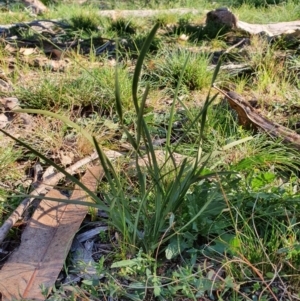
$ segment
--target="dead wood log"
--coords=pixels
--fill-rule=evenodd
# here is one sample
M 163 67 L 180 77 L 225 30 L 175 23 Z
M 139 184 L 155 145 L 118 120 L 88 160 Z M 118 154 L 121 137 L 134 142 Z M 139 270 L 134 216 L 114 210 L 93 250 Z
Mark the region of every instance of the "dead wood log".
M 206 26 L 209 26 L 215 24 L 220 26 L 225 26 L 230 29 L 238 29 L 246 32 L 253 35 L 259 34 L 263 34 L 270 38 L 279 36 L 283 35 L 296 38 L 300 36 L 300 21 L 282 22 L 277 23 L 261 24 L 252 24 L 238 20 L 238 18 L 228 9 L 225 7 L 223 8 L 219 8 L 215 10 L 211 11 L 207 13 Z
M 181 8 L 176 9 L 154 10 L 105 10 L 99 11 L 99 15 L 102 16 L 109 17 L 113 19 L 121 18 L 136 17 L 142 18 L 145 17 L 150 17 L 161 14 L 176 14 L 180 15 L 187 14 L 191 14 L 195 15 L 200 14 L 207 11 L 195 9 Z
M 282 35 L 294 37 L 296 37 L 300 36 L 300 21 L 283 22 L 266 24 L 252 24 L 241 21 L 237 21 L 237 28 L 242 30 L 250 34 L 263 34 L 269 37 L 274 37 Z

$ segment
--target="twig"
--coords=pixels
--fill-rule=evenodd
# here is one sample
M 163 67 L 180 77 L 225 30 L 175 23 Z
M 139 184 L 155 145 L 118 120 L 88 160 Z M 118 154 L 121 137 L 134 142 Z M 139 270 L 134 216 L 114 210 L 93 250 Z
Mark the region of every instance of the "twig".
M 237 47 L 242 44 L 245 40 L 245 38 L 242 39 L 237 43 L 228 48 L 224 53 L 228 53 L 233 49 Z

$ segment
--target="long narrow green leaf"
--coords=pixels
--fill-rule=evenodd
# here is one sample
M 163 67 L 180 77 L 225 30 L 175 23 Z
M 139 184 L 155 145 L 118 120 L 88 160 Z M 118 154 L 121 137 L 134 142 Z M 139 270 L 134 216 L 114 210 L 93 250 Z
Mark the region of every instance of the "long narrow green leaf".
M 213 86 L 213 85 L 217 78 L 218 74 L 220 70 L 220 68 L 222 64 L 223 56 L 221 55 L 215 68 L 212 78 L 211 86 Z
M 99 204 L 103 201 L 98 198 L 96 194 L 95 194 L 91 191 L 75 177 L 69 173 L 65 171 L 66 170 L 55 163 L 39 152 L 37 151 L 27 144 L 16 138 L 11 135 L 7 132 L 2 129 L 0 129 L 1 132 L 15 141 L 35 155 L 46 162 L 50 165 L 57 169 L 58 171 L 62 173 L 75 184 L 77 185 L 85 191 L 94 201 L 99 203 Z
M 178 139 L 175 147 L 174 150 L 175 151 L 178 146 L 179 146 L 181 141 L 188 135 L 193 126 L 197 123 L 199 119 L 202 115 L 205 109 L 203 105 L 199 112 L 194 119 L 190 124 L 183 134 L 181 135 L 179 139 Z M 209 102 L 208 106 L 209 105 L 215 100 L 218 94 L 217 94 L 213 96 Z
M 123 124 L 123 117 L 122 104 L 120 91 L 120 87 L 118 77 L 118 70 L 116 66 L 115 75 L 115 92 L 116 106 L 116 110 L 120 120 L 120 123 Z
M 99 146 L 97 141 L 94 136 L 93 138 L 94 146 L 95 146 L 97 154 L 98 154 L 100 161 L 104 170 L 105 175 L 108 181 L 109 181 L 110 187 L 113 191 L 114 195 L 117 195 L 121 188 L 122 191 L 121 185 L 119 181 L 115 171 L 110 161 L 111 160 L 108 160 L 106 156 Z M 115 190 L 115 184 L 117 185 L 118 189 L 118 191 Z M 113 179 L 111 176 L 112 173 Z
M 116 64 L 115 73 L 115 94 L 116 106 L 116 110 L 120 120 L 120 123 L 123 124 L 123 118 L 122 103 L 120 90 L 120 86 L 118 76 L 118 64 Z M 118 62 L 118 42 L 117 40 L 116 47 L 116 62 Z
M 135 139 L 125 127 L 123 129 L 126 134 L 127 138 L 129 141 L 129 142 L 135 151 L 139 151 L 139 147 Z
M 138 107 L 139 109 L 138 102 L 138 97 L 137 95 L 139 78 L 141 73 L 143 62 L 145 58 L 156 33 L 159 27 L 159 26 L 158 22 L 152 29 L 144 43 L 137 61 L 134 73 L 132 87 L 132 95 L 133 101 L 136 111 L 137 115 L 138 113 Z
M 142 128 L 143 126 L 145 136 L 144 139 L 145 146 L 147 147 L 147 153 L 150 167 L 153 172 L 155 180 L 157 183 L 158 185 L 160 176 L 160 170 L 159 166 L 157 162 L 156 156 L 150 134 L 146 123 L 144 119 L 142 119 Z
M 53 117 L 62 121 L 68 125 L 72 127 L 82 134 L 93 144 L 93 140 L 91 135 L 90 134 L 75 123 L 71 121 L 67 118 L 58 114 L 50 112 L 45 110 L 31 109 L 15 109 L 17 110 L 13 110 L 13 112 L 26 113 L 41 114 L 47 116 Z
M 251 136 L 250 136 L 243 138 L 230 143 L 225 145 L 225 146 L 222 147 L 222 150 L 227 150 L 236 146 L 240 144 L 244 143 L 253 139 L 255 137 Z
M 169 155 L 169 157 L 166 156 L 166 159 L 164 165 L 163 163 L 163 167 L 169 160 L 170 158 L 171 160 L 171 161 L 174 167 L 174 170 L 172 171 L 175 171 L 177 177 L 177 173 L 178 167 L 176 164 L 176 161 L 174 157 L 173 153 L 170 148 L 171 147 L 166 146 L 166 151 Z
M 198 154 L 196 159 L 195 166 L 199 163 L 198 162 L 201 158 L 202 149 L 201 145 L 203 137 L 206 120 L 207 112 L 209 105 L 213 102 L 217 95 L 213 96 L 215 97 L 210 98 L 210 95 L 211 87 L 207 95 L 205 103 L 202 109 L 201 119 L 200 128 L 200 132 L 199 136 L 200 140 L 200 146 L 199 144 Z M 212 87 L 216 79 L 220 69 L 222 63 L 221 56 L 220 58 L 213 74 L 211 86 Z
M 140 195 L 144 197 L 140 200 L 140 204 L 137 211 L 135 215 L 135 221 L 133 229 L 133 237 L 132 241 L 135 246 L 137 240 L 137 236 L 139 224 L 142 221 L 141 216 L 142 209 L 144 209 L 148 194 L 145 190 L 145 187 L 143 187 L 139 190 L 141 191 Z M 138 172 L 139 175 L 142 176 L 146 176 L 142 174 Z M 145 217 L 146 215 L 144 211 Z M 140 179 L 139 182 L 141 181 Z
M 93 136 L 95 147 L 102 165 L 111 190 L 112 194 L 109 198 L 110 205 L 109 216 L 114 227 L 120 231 L 125 241 L 129 241 L 130 244 L 132 244 L 132 240 L 130 235 L 128 232 L 128 228 L 133 228 L 133 224 L 131 220 L 131 215 L 129 209 L 129 205 L 124 195 L 122 186 L 118 177 L 111 163 L 107 158 L 104 153 L 99 146 L 95 138 Z
M 136 167 L 138 180 L 139 186 L 140 195 L 142 196 L 146 195 L 146 176 L 144 172 L 143 173 L 138 161 L 139 158 L 137 154 L 136 159 Z
M 137 130 L 136 128 L 137 136 L 136 141 L 138 148 L 140 144 L 140 141 L 143 129 L 142 123 L 144 111 L 145 105 L 149 91 L 150 87 L 149 82 L 146 86 L 145 92 L 143 94 L 142 100 L 141 104 L 139 108 L 137 122 Z
M 183 233 L 182 231 L 195 221 L 198 217 L 204 213 L 206 209 L 210 204 L 212 202 L 213 198 L 212 198 L 204 204 L 196 215 L 188 222 L 175 232 L 171 233 L 170 235 L 166 236 L 165 237 L 163 240 L 158 242 L 159 243 L 154 243 L 152 246 L 152 250 L 155 250 L 158 246 L 163 244 L 171 239 L 174 236 L 179 234 L 177 233 Z
M 205 128 L 207 112 L 208 108 L 210 105 L 215 99 L 217 95 L 213 96 L 215 97 L 210 98 L 210 91 L 207 96 L 206 100 L 202 109 L 201 119 L 200 128 L 200 141 L 202 140 L 204 132 L 204 128 Z
M 108 213 L 109 209 L 107 206 L 96 203 L 93 203 L 88 201 L 84 201 L 68 199 L 53 198 L 42 195 L 39 196 L 34 196 L 34 199 L 49 200 L 49 201 L 60 202 L 68 204 L 74 204 L 81 205 L 85 206 L 99 209 L 104 211 Z M 21 194 L 23 195 L 15 195 L 11 196 L 11 198 L 20 197 L 25 198 L 32 197 L 29 195 L 25 195 Z
M 184 181 L 188 181 L 189 177 L 189 174 L 184 174 L 186 169 L 187 164 L 187 159 L 185 158 L 182 163 L 179 170 L 178 174 L 170 187 L 168 192 L 166 196 L 167 203 L 166 204 L 166 213 L 169 212 L 176 212 L 176 211 L 182 202 L 182 200 L 179 196 L 185 185 L 184 186 Z

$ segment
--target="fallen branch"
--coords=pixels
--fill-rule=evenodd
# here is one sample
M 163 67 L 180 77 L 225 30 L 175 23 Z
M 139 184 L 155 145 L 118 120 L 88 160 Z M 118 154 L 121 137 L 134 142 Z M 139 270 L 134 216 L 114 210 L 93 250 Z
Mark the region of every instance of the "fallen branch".
M 220 27 L 225 26 L 229 29 L 237 29 L 242 30 L 250 34 L 254 35 L 259 34 L 263 34 L 269 37 L 274 37 L 282 35 L 295 38 L 300 36 L 300 21 L 282 22 L 277 23 L 261 24 L 251 24 L 246 22 L 240 21 L 238 19 L 230 10 L 225 7 L 211 11 L 207 13 L 206 25 L 209 26 L 216 26 L 216 25 Z
M 261 129 L 271 136 L 277 138 L 282 139 L 283 142 L 288 143 L 300 151 L 300 135 L 290 129 L 271 121 L 268 119 L 262 116 L 245 100 L 240 95 L 233 91 L 226 91 L 219 88 L 215 85 L 212 86 L 219 92 L 224 95 L 229 104 L 231 108 L 237 112 L 238 116 L 239 124 L 246 128 Z
M 251 34 L 262 34 L 262 33 L 270 37 L 274 37 L 282 35 L 297 36 L 299 35 L 300 31 L 300 21 L 283 22 L 267 24 L 252 24 L 241 21 L 237 21 L 237 28 L 247 32 Z

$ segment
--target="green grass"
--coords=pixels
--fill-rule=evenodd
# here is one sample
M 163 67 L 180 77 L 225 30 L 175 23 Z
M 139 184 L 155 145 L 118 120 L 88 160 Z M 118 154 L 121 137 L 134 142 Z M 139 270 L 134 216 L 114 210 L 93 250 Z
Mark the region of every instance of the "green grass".
M 256 8 L 250 4 L 244 4 L 236 8 L 232 11 L 237 15 L 240 20 L 251 23 L 263 24 L 266 23 L 272 23 L 298 20 L 300 15 L 300 11 L 299 2 L 290 0 L 285 3 L 281 3 L 280 5 L 271 5 L 265 8 L 259 7 L 261 8 Z M 259 9 L 259 15 L 257 12 Z
M 42 81 L 37 85 L 35 81 L 31 81 L 22 86 L 17 87 L 15 94 L 27 107 L 42 109 L 52 109 L 57 110 L 64 109 L 68 109 L 75 106 L 79 107 L 92 106 L 101 111 L 110 110 L 114 103 L 114 70 L 111 65 L 106 64 L 96 68 L 83 70 L 79 68 L 74 70 L 68 74 L 68 70 L 65 74 L 60 74 L 54 75 L 50 73 L 46 73 Z M 120 79 L 122 84 L 124 103 L 125 108 L 129 106 L 130 90 L 130 76 L 125 68 L 120 70 Z
M 160 53 L 157 56 L 154 62 L 154 66 L 145 72 L 144 76 L 146 81 L 150 81 L 152 86 L 162 89 L 170 89 L 172 92 L 176 87 L 182 71 L 182 67 L 187 59 L 188 57 L 188 61 L 183 76 L 182 84 L 181 88 L 185 94 L 188 91 L 207 89 L 210 85 L 212 77 L 212 73 L 208 71 L 209 57 L 205 53 L 201 54 L 191 54 L 184 50 L 176 49 L 174 50 L 166 50 Z
M 1 225 L 4 222 L 11 210 L 15 208 L 19 201 L 19 199 L 12 200 L 11 202 L 7 202 L 7 197 L 11 194 L 14 189 L 18 189 L 19 184 L 16 183 L 19 181 L 24 181 L 23 177 L 24 177 L 22 170 L 18 170 L 16 161 L 22 158 L 22 151 L 14 148 L 10 141 L 4 136 L 0 134 L 0 164 L 2 172 L 0 176 L 0 183 L 1 181 L 0 189 L 0 221 Z M 26 163 L 24 167 L 25 169 Z
M 239 52 L 238 48 L 223 56 L 224 61 L 245 62 L 252 67 L 253 73 L 239 77 L 218 69 L 219 65 L 210 70 L 214 51 L 225 50 L 230 46 L 231 33 L 208 37 L 201 28 L 203 16 L 159 15 L 155 18 L 111 20 L 97 16 L 96 3 L 81 6 L 69 3 L 57 3 L 43 17 L 65 19 L 71 27 L 63 39 L 83 38 L 91 43 L 97 39 L 119 39 L 118 49 L 96 58 L 92 47 L 89 55 L 83 55 L 79 48 L 65 53 L 70 62 L 62 73 L 35 67 L 26 61 L 20 53 L 11 54 L 1 46 L 0 66 L 14 85 L 14 92 L 1 92 L 1 96 L 17 96 L 23 108 L 29 109 L 36 122 L 33 136 L 19 136 L 17 143 L 0 148 L 0 170 L 9 171 L 1 174 L 0 198 L 2 219 L 20 202 L 17 193 L 27 191 L 24 181 L 25 173 L 22 161 L 26 160 L 28 167 L 39 158 L 43 165 L 52 165 L 63 171 L 58 154 L 62 150 L 75 151 L 76 159 L 89 154 L 96 149 L 105 171 L 105 180 L 98 185 L 105 202 L 89 191 L 97 207 L 106 212 L 110 230 L 105 238 L 107 244 L 110 240 L 110 233 L 118 233 L 118 242 L 111 253 L 102 257 L 96 264 L 98 276 L 83 280 L 80 285 L 74 284 L 68 298 L 63 285 L 55 290 L 48 300 L 73 300 L 79 296 L 104 300 L 108 297 L 125 300 L 197 300 L 204 298 L 219 300 L 253 300 L 253 294 L 260 300 L 280 299 L 281 287 L 298 291 L 300 262 L 299 193 L 299 168 L 297 151 L 262 133 L 245 130 L 238 125 L 236 116 L 210 86 L 213 81 L 228 84 L 248 99 L 256 95 L 261 112 L 274 121 L 294 125 L 298 115 L 291 110 L 298 106 L 297 93 L 299 86 L 297 57 L 293 55 L 282 62 L 277 55 L 288 48 L 283 39 L 269 45 L 263 38 L 251 37 L 251 44 Z M 231 3 L 235 12 L 242 21 L 265 22 L 296 19 L 299 6 L 296 2 L 289 1 L 284 5 L 257 8 L 253 5 Z M 108 8 L 167 7 L 168 3 L 131 1 L 100 3 Z M 112 163 L 104 156 L 103 149 L 119 149 L 124 142 L 132 148 L 122 159 Z M 183 5 L 187 7 L 206 8 L 212 4 L 185 1 L 171 2 L 170 7 Z M 158 148 L 154 142 L 165 138 L 165 144 Z M 10 55 L 14 60 L 13 71 L 7 59 Z M 184 41 L 179 38 L 183 33 L 191 37 Z M 75 177 L 69 177 L 73 183 L 79 182 Z M 100 282 L 97 277 L 102 274 L 106 275 Z M 179 155 L 188 157 L 184 159 L 177 161 Z M 290 117 L 280 108 L 286 108 Z M 32 55 L 31 60 L 42 55 Z M 32 146 L 25 152 L 26 145 Z

